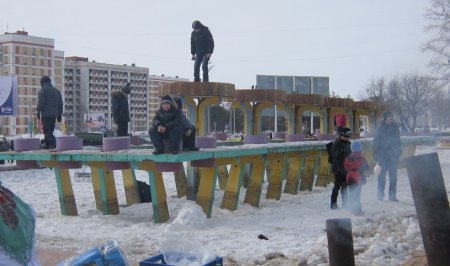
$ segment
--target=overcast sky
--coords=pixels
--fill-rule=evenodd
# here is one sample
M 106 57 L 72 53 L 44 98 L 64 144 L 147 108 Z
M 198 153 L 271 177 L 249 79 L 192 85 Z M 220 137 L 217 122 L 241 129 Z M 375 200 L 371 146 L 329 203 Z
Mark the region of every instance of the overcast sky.
M 199 20 L 210 28 L 215 40 L 215 49 L 212 59 L 213 68 L 210 74 L 210 81 L 234 83 L 237 89 L 246 89 L 255 84 L 257 74 L 311 76 L 330 76 L 330 90 L 342 96 L 347 95 L 357 98 L 372 76 L 377 77 L 413 72 L 428 73 L 427 65 L 429 56 L 419 50 L 429 36 L 423 31 L 426 21 L 423 16 L 425 8 L 429 6 L 429 0 L 316 0 L 312 1 L 298 0 L 228 0 L 224 1 L 202 0 L 155 0 L 151 1 L 137 0 L 118 1 L 96 0 L 59 1 L 55 0 L 15 0 L 3 2 L 0 10 L 2 30 L 12 32 L 25 29 L 31 35 L 55 39 L 55 49 L 64 51 L 66 56 L 82 56 L 98 62 L 116 64 L 135 64 L 150 69 L 150 74 L 182 77 L 193 80 L 193 63 L 190 59 L 190 37 L 192 20 Z

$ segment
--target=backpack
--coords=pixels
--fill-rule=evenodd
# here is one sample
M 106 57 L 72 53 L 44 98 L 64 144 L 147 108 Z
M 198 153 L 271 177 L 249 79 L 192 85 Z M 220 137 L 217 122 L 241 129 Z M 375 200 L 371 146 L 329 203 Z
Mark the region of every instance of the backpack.
M 137 181 L 138 191 L 141 199 L 141 203 L 148 203 L 152 201 L 151 197 L 151 193 L 150 186 L 145 182 L 141 181 Z
M 326 148 L 328 155 L 328 162 L 329 164 L 333 164 L 333 158 L 331 152 L 332 152 L 332 148 L 334 143 L 334 141 L 332 141 L 326 144 Z

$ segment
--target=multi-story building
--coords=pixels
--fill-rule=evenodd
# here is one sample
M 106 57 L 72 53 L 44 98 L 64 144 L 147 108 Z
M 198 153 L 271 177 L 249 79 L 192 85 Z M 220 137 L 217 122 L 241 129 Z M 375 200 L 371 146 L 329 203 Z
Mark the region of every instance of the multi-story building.
M 126 65 L 117 65 L 94 62 L 96 61 L 89 62 L 88 58 L 78 57 L 67 57 L 65 60 L 65 83 L 66 91 L 64 100 L 65 104 L 65 119 L 67 126 L 68 132 L 76 132 L 99 131 L 100 127 L 88 127 L 84 121 L 84 115 L 90 113 L 100 113 L 104 115 L 106 122 L 106 128 L 115 130 L 116 125 L 113 123 L 111 113 L 111 92 L 120 90 L 127 83 L 131 83 L 131 93 L 129 97 L 130 115 L 130 120 L 129 131 L 147 131 L 152 118 L 159 105 L 159 86 L 163 83 L 177 81 L 185 81 L 185 79 L 173 78 L 161 76 L 149 76 L 149 69 L 144 67 L 136 67 L 134 63 L 130 66 Z
M 18 99 L 17 115 L 13 117 L 0 117 L 1 133 L 7 135 L 23 134 L 28 132 L 28 123 L 32 118 L 37 102 L 37 95 L 40 88 L 40 78 L 44 75 L 50 76 L 55 87 L 64 95 L 64 63 L 64 52 L 60 51 L 54 49 L 54 39 L 31 36 L 25 31 L 18 31 L 15 33 L 6 33 L 0 36 L 0 75 L 12 75 L 17 77 Z

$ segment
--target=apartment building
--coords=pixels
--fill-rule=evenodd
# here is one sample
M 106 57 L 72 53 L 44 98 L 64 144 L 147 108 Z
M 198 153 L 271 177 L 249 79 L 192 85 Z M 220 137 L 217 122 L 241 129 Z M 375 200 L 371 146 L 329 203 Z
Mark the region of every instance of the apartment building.
M 27 31 L 18 31 L 14 33 L 6 33 L 0 36 L 0 75 L 12 75 L 17 77 L 18 85 L 18 101 L 17 116 L 0 117 L 1 130 L 0 134 L 9 135 L 23 134 L 28 132 L 28 122 L 31 121 L 37 102 L 37 97 L 40 87 L 40 80 L 41 76 L 46 75 L 50 76 L 55 87 L 64 95 L 64 51 L 59 51 L 54 49 L 54 39 L 33 36 L 29 36 Z
M 68 132 L 92 132 L 102 130 L 97 126 L 87 126 L 84 120 L 85 114 L 94 113 L 99 113 L 104 115 L 106 122 L 106 128 L 115 131 L 117 126 L 113 123 L 111 112 L 111 92 L 118 91 L 128 82 L 131 84 L 131 93 L 129 97 L 130 119 L 129 130 L 133 132 L 138 132 L 147 131 L 154 115 L 159 105 L 159 87 L 163 82 L 186 81 L 186 79 L 149 75 L 149 69 L 145 67 L 138 67 L 134 64 L 128 65 L 116 65 L 104 63 L 99 63 L 94 61 L 89 62 L 88 58 L 80 57 L 67 57 L 65 60 L 65 86 L 66 90 L 64 99 L 65 105 L 65 119 Z

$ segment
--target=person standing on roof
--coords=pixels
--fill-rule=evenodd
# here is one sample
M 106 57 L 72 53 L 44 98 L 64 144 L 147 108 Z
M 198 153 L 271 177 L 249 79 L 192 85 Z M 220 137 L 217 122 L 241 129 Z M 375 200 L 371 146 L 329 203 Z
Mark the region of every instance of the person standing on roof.
M 195 20 L 192 25 L 193 30 L 191 34 L 191 50 L 192 60 L 195 60 L 194 67 L 194 81 L 199 83 L 200 79 L 200 65 L 202 65 L 203 77 L 203 82 L 209 82 L 208 67 L 208 63 L 211 56 L 214 50 L 214 42 L 213 37 L 208 27 L 207 27 L 197 20 Z

